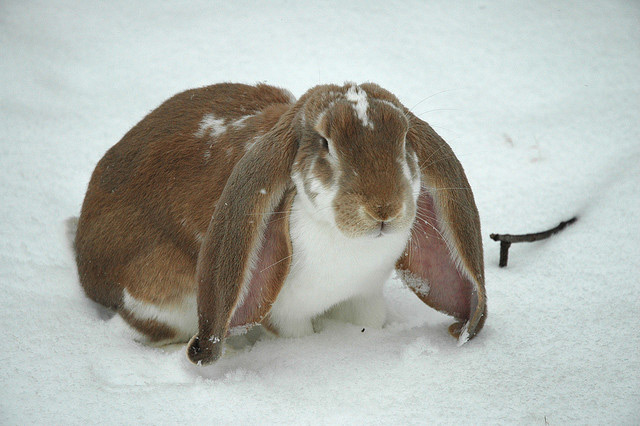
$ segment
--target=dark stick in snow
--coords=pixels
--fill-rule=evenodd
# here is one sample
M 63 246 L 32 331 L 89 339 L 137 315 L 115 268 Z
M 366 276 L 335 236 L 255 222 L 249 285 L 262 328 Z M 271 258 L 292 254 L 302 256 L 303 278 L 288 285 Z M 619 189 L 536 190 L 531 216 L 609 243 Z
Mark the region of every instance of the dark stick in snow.
M 555 227 L 546 231 L 535 233 L 517 235 L 505 234 L 490 234 L 490 238 L 500 242 L 500 254 L 499 267 L 506 267 L 508 260 L 508 251 L 512 243 L 527 242 L 533 242 L 548 238 L 552 235 L 559 232 L 569 225 L 577 221 L 577 216 L 562 222 Z

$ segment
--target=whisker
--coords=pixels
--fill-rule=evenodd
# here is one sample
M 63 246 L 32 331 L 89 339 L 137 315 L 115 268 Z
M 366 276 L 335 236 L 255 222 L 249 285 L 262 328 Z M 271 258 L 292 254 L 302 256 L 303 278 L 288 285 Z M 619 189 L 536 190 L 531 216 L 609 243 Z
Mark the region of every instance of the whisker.
M 294 264 L 290 266 L 290 271 L 293 271 L 297 266 L 300 262 L 302 260 L 301 256 Z
M 443 146 L 438 150 L 433 153 L 425 160 L 424 164 L 420 166 L 421 170 L 439 162 L 455 157 L 462 157 L 473 154 L 484 153 L 495 151 L 495 150 L 488 149 L 469 151 L 459 154 L 452 153 L 441 157 L 439 157 L 432 162 L 426 165 L 426 162 L 435 155 L 439 150 L 445 147 Z
M 475 211 L 461 203 L 461 202 L 449 196 L 445 193 L 443 194 L 438 194 L 438 198 L 448 201 L 450 201 L 456 204 L 467 213 L 469 213 L 471 216 L 475 215 Z M 429 193 L 432 188 L 428 188 L 424 185 L 422 185 L 421 190 L 424 190 Z
M 418 114 L 415 115 L 418 117 L 419 117 L 425 114 L 438 111 L 460 111 L 459 109 L 443 108 L 437 108 L 439 109 L 434 109 Z
M 261 273 L 266 270 L 269 269 L 274 266 L 292 257 L 293 256 L 293 252 L 291 255 L 285 257 L 270 265 L 262 269 L 260 272 Z
M 428 225 L 434 230 L 435 230 L 438 235 L 446 242 L 447 242 L 447 240 L 437 227 L 432 224 L 431 222 L 426 221 L 424 222 L 427 226 Z
M 445 194 L 443 195 L 438 195 L 442 198 L 447 201 L 451 201 L 464 211 L 472 216 L 473 216 L 477 213 L 474 210 L 469 207 L 465 205 L 460 201 L 455 198 L 449 196 Z
M 436 187 L 431 187 L 428 189 L 432 191 L 451 190 L 465 190 L 469 191 L 471 189 L 468 187 L 442 187 L 434 188 Z
M 430 223 L 445 223 L 449 225 L 453 224 L 451 222 L 445 220 L 442 220 L 436 217 L 431 217 L 425 214 L 420 214 L 422 215 L 416 216 L 417 218 Z
M 459 89 L 448 89 L 438 92 L 437 92 L 429 96 L 428 96 L 420 101 L 412 107 L 409 110 L 413 112 L 413 109 L 427 100 L 432 98 L 440 94 L 458 90 L 461 90 Z
M 416 241 L 418 237 L 417 234 L 417 230 L 413 227 L 412 226 L 410 233 L 410 238 L 408 244 L 408 257 L 409 263 L 413 257 L 415 249 L 414 250 L 415 239 Z
M 442 146 L 428 156 L 427 159 L 425 159 L 423 163 L 419 165 L 419 169 L 422 170 L 430 165 L 430 164 L 427 165 L 426 163 L 436 154 L 447 146 L 448 145 L 442 145 Z
M 276 211 L 272 212 L 256 213 L 246 213 L 243 215 L 251 216 L 253 215 L 258 216 L 262 216 L 276 214 L 288 214 L 292 212 L 294 210 L 289 210 L 285 211 Z
M 418 207 L 416 211 L 416 217 L 417 217 L 424 220 L 429 220 L 440 223 L 445 223 L 450 225 L 453 223 L 450 221 L 448 221 L 443 218 L 438 217 L 436 213 L 434 211 L 434 217 L 429 214 L 430 210 L 426 210 L 426 209 L 422 207 Z M 451 200 L 454 201 L 456 200 Z

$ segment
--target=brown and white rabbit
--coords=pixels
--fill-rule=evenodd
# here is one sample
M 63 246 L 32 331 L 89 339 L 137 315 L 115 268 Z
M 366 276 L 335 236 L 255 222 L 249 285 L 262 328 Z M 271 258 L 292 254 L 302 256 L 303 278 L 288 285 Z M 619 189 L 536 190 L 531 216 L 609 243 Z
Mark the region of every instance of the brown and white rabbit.
M 394 270 L 424 303 L 459 320 L 448 329 L 462 344 L 481 330 L 486 314 L 483 256 L 479 218 L 472 193 L 462 168 L 449 146 L 423 121 L 414 116 L 394 95 L 374 84 L 317 85 L 296 101 L 288 91 L 266 85 L 218 84 L 177 94 L 146 116 L 103 156 L 93 173 L 79 219 L 75 243 L 80 280 L 89 298 L 117 310 L 124 320 L 154 343 L 190 341 L 187 351 L 190 361 L 208 363 L 218 360 L 226 336 L 258 323 L 283 336 L 301 336 L 312 332 L 312 319 L 324 313 L 362 325 L 381 327 L 386 317 L 381 288 Z

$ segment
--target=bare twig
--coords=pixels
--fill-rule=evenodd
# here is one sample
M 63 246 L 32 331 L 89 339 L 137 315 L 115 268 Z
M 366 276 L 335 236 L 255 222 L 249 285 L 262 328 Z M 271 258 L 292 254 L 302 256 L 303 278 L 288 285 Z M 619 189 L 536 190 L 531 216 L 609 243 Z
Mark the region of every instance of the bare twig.
M 503 267 L 507 266 L 508 258 L 508 251 L 512 243 L 527 242 L 533 242 L 545 239 L 561 231 L 567 226 L 576 222 L 578 217 L 574 217 L 566 221 L 561 222 L 560 224 L 553 228 L 542 232 L 518 235 L 504 234 L 491 234 L 489 238 L 500 242 L 500 257 L 499 266 Z

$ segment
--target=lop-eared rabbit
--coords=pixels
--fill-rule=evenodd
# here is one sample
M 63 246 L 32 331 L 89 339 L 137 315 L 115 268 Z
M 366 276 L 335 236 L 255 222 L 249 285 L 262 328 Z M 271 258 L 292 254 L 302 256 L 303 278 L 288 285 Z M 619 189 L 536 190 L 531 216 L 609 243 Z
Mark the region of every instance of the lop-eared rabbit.
M 386 315 L 381 288 L 394 271 L 424 303 L 457 319 L 448 329 L 461 345 L 481 330 L 486 317 L 483 253 L 478 212 L 463 168 L 448 145 L 430 126 L 406 109 L 393 94 L 372 83 L 316 86 L 297 100 L 286 90 L 266 85 L 219 84 L 178 93 L 150 113 L 105 154 L 93 172 L 79 218 L 75 246 L 81 284 L 91 299 L 113 309 L 149 343 L 188 342 L 187 353 L 191 362 L 207 364 L 219 359 L 226 336 L 259 324 L 281 336 L 302 336 L 313 332 L 312 319 L 323 314 L 364 326 L 382 327 Z

